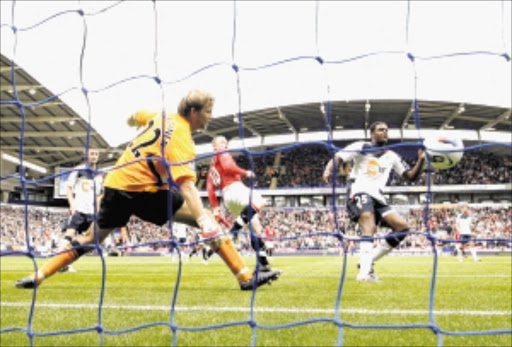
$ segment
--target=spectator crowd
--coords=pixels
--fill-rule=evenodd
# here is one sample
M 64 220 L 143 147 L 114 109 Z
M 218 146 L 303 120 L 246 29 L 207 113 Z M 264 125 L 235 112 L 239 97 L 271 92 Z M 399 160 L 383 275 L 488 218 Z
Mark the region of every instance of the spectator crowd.
M 326 249 L 339 246 L 341 242 L 332 234 L 335 229 L 346 235 L 357 235 L 355 224 L 349 221 L 344 206 L 339 206 L 336 220 L 331 210 L 327 208 L 270 208 L 263 211 L 262 222 L 266 231 L 276 235 L 276 248 L 296 250 L 301 249 Z M 305 146 L 292 147 L 284 152 L 253 156 L 251 167 L 249 157 L 234 152 L 239 167 L 252 170 L 257 174 L 254 180 L 254 188 L 267 189 L 273 184 L 278 188 L 312 187 L 325 186 L 321 179 L 324 168 L 330 157 L 329 151 L 322 145 L 313 144 Z M 26 248 L 25 229 L 30 237 L 30 244 L 36 250 L 53 251 L 62 235 L 61 230 L 69 215 L 69 211 L 64 209 L 30 206 L 25 220 L 25 210 L 24 206 L 8 205 L 1 205 L 1 250 L 13 250 Z M 511 183 L 512 158 L 478 151 L 471 151 L 465 153 L 460 163 L 452 169 L 434 172 L 432 176 L 432 184 L 484 184 Z M 474 230 L 476 238 L 485 239 L 511 239 L 511 207 L 479 207 L 473 209 Z M 401 206 L 402 214 L 412 228 L 423 234 L 428 230 L 442 238 L 452 238 L 458 236 L 453 233 L 456 210 L 445 208 L 432 210 L 426 226 L 424 222 L 423 210 Z M 145 245 L 135 249 L 139 250 L 153 251 L 170 246 L 159 244 L 152 244 L 159 240 L 168 240 L 172 237 L 170 227 L 156 227 L 133 216 L 127 226 L 129 231 L 128 246 Z M 423 235 L 409 236 L 401 247 L 428 247 L 430 243 Z M 426 185 L 426 172 L 415 183 L 406 182 L 395 174 L 391 175 L 388 185 Z M 336 179 L 339 186 L 345 186 L 351 168 L 345 164 L 340 170 Z M 206 181 L 208 166 L 207 161 L 199 164 L 197 169 L 200 180 Z M 241 235 L 240 248 L 249 250 L 250 246 L 247 235 Z M 189 242 L 197 241 L 195 233 L 189 228 Z M 481 246 L 488 247 L 496 246 L 499 244 L 482 242 Z M 403 155 L 408 164 L 412 165 L 416 158 L 409 159 Z
M 10 205 L 1 205 L 0 210 L 0 221 L 1 237 L 0 242 L 2 250 L 20 249 L 26 246 L 25 236 L 27 231 L 30 238 L 30 243 L 32 247 L 44 247 L 49 245 L 53 242 L 56 245 L 60 236 L 62 228 L 69 215 L 68 209 L 55 209 L 35 207 L 29 206 L 26 217 L 27 223 L 25 223 L 25 210 L 24 206 Z
M 273 177 L 277 179 L 277 188 L 311 187 L 323 187 L 327 185 L 322 181 L 323 170 L 331 157 L 327 149 L 320 145 L 297 146 L 281 153 L 281 158 L 278 165 L 274 165 L 275 153 L 253 157 L 254 170 L 256 174 L 254 188 L 269 189 Z M 435 170 L 431 176 L 432 184 L 439 185 L 462 184 L 494 184 L 511 182 L 512 161 L 510 157 L 500 156 L 490 153 L 478 151 L 467 151 L 459 163 L 452 169 L 439 171 Z M 410 182 L 393 173 L 387 183 L 391 186 L 426 185 L 427 175 L 425 171 L 416 182 Z M 351 167 L 345 163 L 339 171 L 336 181 L 338 186 L 345 186 Z M 234 154 L 238 165 L 245 169 L 251 168 L 247 156 Z M 209 163 L 202 163 L 198 165 L 199 177 L 205 181 L 209 167 Z M 417 158 L 408 158 L 403 154 L 404 160 L 411 168 Z M 248 179 L 243 180 L 248 185 Z
M 358 231 L 355 224 L 349 221 L 346 211 L 341 206 L 337 211 L 337 221 L 331 209 L 323 208 L 286 208 L 282 209 L 270 208 L 263 211 L 261 218 L 266 234 L 274 235 L 275 252 L 289 252 L 315 250 L 340 249 L 340 242 L 334 233 L 337 230 L 345 235 L 357 237 Z M 405 249 L 413 248 L 426 249 L 432 245 L 426 237 L 427 229 L 441 240 L 448 239 L 455 239 L 459 236 L 455 231 L 455 219 L 458 212 L 455 208 L 439 208 L 431 209 L 425 225 L 424 209 L 399 206 L 398 210 L 412 228 L 420 234 L 408 236 L 401 246 Z M 488 249 L 505 248 L 510 249 L 511 243 L 502 240 L 512 240 L 512 207 L 503 205 L 471 207 L 473 219 L 473 236 L 484 241 L 477 243 L 480 247 Z M 31 246 L 40 253 L 55 252 L 58 241 L 62 236 L 61 226 L 69 215 L 67 210 L 52 209 L 37 207 L 29 207 L 27 217 Z M 170 245 L 159 242 L 171 239 L 171 232 L 168 226 L 159 227 L 132 216 L 128 225 L 129 235 L 126 247 L 133 247 L 128 251 L 143 252 L 151 252 L 168 250 Z M 25 234 L 25 210 L 23 206 L 1 205 L 1 241 L 2 251 L 26 249 Z M 240 249 L 249 252 L 250 246 L 248 235 L 242 234 L 238 239 Z M 197 241 L 196 229 L 187 228 L 187 244 Z M 390 231 L 383 228 L 378 235 L 382 235 Z

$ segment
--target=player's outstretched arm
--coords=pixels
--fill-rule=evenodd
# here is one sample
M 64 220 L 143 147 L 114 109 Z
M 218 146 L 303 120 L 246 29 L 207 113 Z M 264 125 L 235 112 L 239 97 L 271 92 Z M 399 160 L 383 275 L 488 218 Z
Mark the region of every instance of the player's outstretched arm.
M 72 216 L 74 214 L 75 210 L 74 196 L 73 189 L 71 186 L 67 186 L 66 191 L 66 193 L 69 205 L 69 210 Z
M 208 198 L 211 206 L 214 210 L 219 207 L 219 202 L 216 195 L 216 187 L 210 174 L 210 172 L 207 177 L 207 184 L 206 182 L 207 188 Z
M 230 153 L 222 153 L 219 157 L 219 162 L 223 169 L 225 173 L 232 175 L 242 175 L 248 177 L 248 171 L 247 171 L 243 169 L 238 166 Z
M 326 166 L 324 170 L 324 172 L 322 176 L 322 179 L 324 183 L 329 184 L 332 174 L 332 172 L 334 164 L 337 169 L 342 163 L 342 159 L 340 157 L 336 156 L 334 157 L 335 163 L 333 163 L 333 160 L 331 159 Z
M 135 127 L 140 128 L 141 126 L 145 126 L 149 121 L 157 115 L 157 112 L 153 112 L 145 110 L 140 110 L 130 116 L 127 120 L 127 124 L 131 127 Z
M 424 152 L 421 148 L 418 152 L 418 159 L 416 163 L 413 168 L 404 172 L 403 175 L 404 178 L 410 181 L 414 181 L 417 180 L 420 175 L 421 174 L 425 158 L 425 156 Z

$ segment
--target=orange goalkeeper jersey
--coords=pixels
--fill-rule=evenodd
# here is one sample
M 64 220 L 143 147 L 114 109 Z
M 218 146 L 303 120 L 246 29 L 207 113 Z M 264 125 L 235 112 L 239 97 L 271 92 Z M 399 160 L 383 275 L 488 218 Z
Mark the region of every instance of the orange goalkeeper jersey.
M 145 126 L 144 130 L 130 143 L 116 163 L 116 167 L 123 166 L 108 173 L 104 181 L 104 186 L 125 191 L 139 191 L 154 192 L 159 190 L 168 189 L 167 180 L 167 170 L 162 160 L 167 160 L 170 166 L 170 172 L 173 180 L 178 184 L 188 179 L 197 180 L 194 163 L 195 153 L 195 145 L 192 138 L 190 125 L 187 119 L 178 114 L 168 114 L 162 120 L 162 115 L 156 112 L 140 111 L 135 114 L 135 121 L 139 124 Z M 162 140 L 166 141 L 163 156 L 161 147 Z

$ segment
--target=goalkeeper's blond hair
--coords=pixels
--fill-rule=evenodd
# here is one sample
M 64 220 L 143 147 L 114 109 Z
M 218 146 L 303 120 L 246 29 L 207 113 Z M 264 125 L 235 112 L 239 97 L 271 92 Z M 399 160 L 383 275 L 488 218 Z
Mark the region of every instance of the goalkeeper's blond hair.
M 188 117 L 193 107 L 198 113 L 206 106 L 214 103 L 215 99 L 211 94 L 205 91 L 195 89 L 190 91 L 187 95 L 182 98 L 178 106 L 177 112 L 183 116 Z

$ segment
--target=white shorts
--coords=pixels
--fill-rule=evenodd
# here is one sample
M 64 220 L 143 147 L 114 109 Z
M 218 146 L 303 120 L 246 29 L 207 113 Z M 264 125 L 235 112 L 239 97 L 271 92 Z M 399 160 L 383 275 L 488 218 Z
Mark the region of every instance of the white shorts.
M 249 199 L 251 194 L 251 190 L 241 182 L 234 182 L 228 186 L 223 189 L 222 194 L 223 198 L 223 202 L 226 207 L 233 215 L 237 216 L 242 212 L 243 208 L 249 205 Z M 252 205 L 260 207 L 264 205 L 266 202 L 261 196 L 261 195 L 254 190 L 252 192 Z

